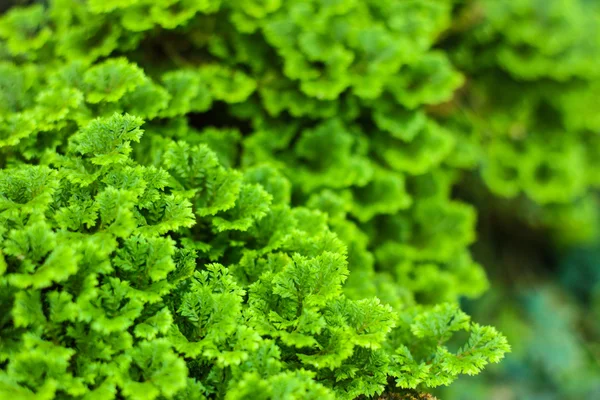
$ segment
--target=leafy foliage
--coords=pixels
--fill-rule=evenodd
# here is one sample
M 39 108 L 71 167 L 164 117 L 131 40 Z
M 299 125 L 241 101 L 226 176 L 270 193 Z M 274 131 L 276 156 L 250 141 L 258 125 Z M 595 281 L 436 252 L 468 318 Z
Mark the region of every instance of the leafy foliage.
M 497 195 L 514 199 L 525 196 L 543 207 L 530 213 L 535 224 L 542 224 L 555 231 L 559 240 L 575 242 L 591 239 L 597 216 L 596 208 L 583 206 L 590 201 L 589 190 L 598 187 L 598 109 L 596 101 L 589 102 L 597 93 L 600 34 L 597 21 L 600 10 L 596 2 L 575 0 L 542 2 L 538 1 L 522 1 L 507 3 L 488 0 L 469 3 L 463 10 L 464 21 L 471 21 L 461 28 L 470 30 L 454 50 L 453 57 L 457 66 L 473 77 L 471 87 L 464 100 L 472 106 L 467 111 L 467 118 L 480 137 L 478 141 L 485 162 L 482 166 L 482 176 L 488 188 Z M 584 221 L 579 237 L 564 237 L 570 226 Z
M 474 323 L 456 306 L 462 297 L 478 297 L 488 286 L 482 267 L 470 256 L 469 247 L 475 240 L 476 209 L 452 197 L 467 176 L 479 174 L 486 187 L 500 196 L 523 197 L 538 210 L 538 219 L 560 233 L 560 226 L 586 220 L 593 207 L 570 207 L 574 199 L 585 204 L 589 190 L 598 185 L 598 119 L 591 103 L 598 91 L 598 7 L 585 0 L 496 2 L 492 1 L 370 1 L 54 0 L 42 4 L 13 8 L 0 18 L 0 135 L 1 295 L 0 392 L 48 398 L 234 398 L 337 398 L 373 396 L 396 388 L 425 390 L 450 383 L 460 374 L 475 374 L 509 350 L 505 340 L 495 329 Z M 553 38 L 544 43 L 533 39 L 541 35 Z M 452 347 L 467 334 L 463 347 Z

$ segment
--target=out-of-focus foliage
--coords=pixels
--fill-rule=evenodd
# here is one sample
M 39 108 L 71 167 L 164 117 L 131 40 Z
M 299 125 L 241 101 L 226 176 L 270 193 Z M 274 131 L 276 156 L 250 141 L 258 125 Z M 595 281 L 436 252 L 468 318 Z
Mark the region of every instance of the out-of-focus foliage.
M 501 328 L 513 345 L 513 351 L 501 365 L 492 367 L 485 376 L 461 380 L 443 392 L 443 398 L 460 399 L 474 395 L 479 398 L 518 399 L 530 400 L 543 399 L 547 400 L 594 398 L 600 396 L 600 326 L 599 322 L 600 301 L 600 246 L 587 244 L 583 246 L 574 246 L 557 257 L 558 265 L 544 265 L 529 258 L 527 265 L 529 269 L 545 268 L 546 276 L 549 270 L 553 273 L 544 279 L 517 279 L 517 284 L 498 285 L 480 301 L 470 306 L 474 313 Z M 496 265 L 495 267 L 511 268 L 506 265 Z
M 459 32 L 453 38 L 453 59 L 456 66 L 470 76 L 464 101 L 468 123 L 477 133 L 482 154 L 481 172 L 486 185 L 496 195 L 513 198 L 523 194 L 540 206 L 542 210 L 526 210 L 539 223 L 555 230 L 561 242 L 579 242 L 594 236 L 598 209 L 587 194 L 591 188 L 597 188 L 600 181 L 600 2 L 580 0 L 555 0 L 547 1 L 527 0 L 509 1 L 482 0 L 467 2 L 462 11 Z M 580 225 L 578 230 L 571 229 L 573 225 Z
M 587 192 L 599 184 L 600 125 L 596 111 L 600 43 L 598 6 L 588 0 L 519 0 L 514 2 L 434 0 L 52 0 L 10 10 L 0 18 L 0 164 L 2 172 L 3 251 L 7 266 L 0 269 L 5 287 L 3 326 L 15 337 L 1 359 L 3 390 L 37 393 L 39 397 L 106 398 L 116 397 L 219 398 L 314 398 L 371 396 L 393 388 L 425 390 L 450 383 L 460 374 L 476 374 L 489 362 L 498 362 L 509 347 L 496 329 L 475 323 L 456 306 L 461 297 L 478 297 L 488 286 L 483 268 L 471 258 L 469 247 L 475 240 L 476 209 L 451 195 L 474 171 L 496 195 L 521 198 L 536 209 L 536 222 L 550 227 L 564 240 L 575 240 L 564 227 L 591 219 Z M 51 363 L 56 374 L 35 377 L 23 372 L 18 356 L 28 362 Z M 52 321 L 52 301 L 71 311 Z M 98 349 L 79 349 L 82 342 L 98 343 Z M 49 243 L 41 250 L 30 243 Z

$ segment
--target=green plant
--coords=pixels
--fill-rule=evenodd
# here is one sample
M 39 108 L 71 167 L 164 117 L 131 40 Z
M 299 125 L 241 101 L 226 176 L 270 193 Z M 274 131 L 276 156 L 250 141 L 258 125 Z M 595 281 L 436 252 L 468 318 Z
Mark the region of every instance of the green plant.
M 163 143 L 162 166 L 144 166 L 130 159 L 131 143 L 140 141 L 142 120 L 134 116 L 116 114 L 90 121 L 70 136 L 62 152 L 46 151 L 39 164 L 17 164 L 0 172 L 2 235 L 2 333 L 0 391 L 4 395 L 43 398 L 63 397 L 112 398 L 118 393 L 127 398 L 200 398 L 213 395 L 242 399 L 262 391 L 265 398 L 343 397 L 350 398 L 382 392 L 389 374 L 415 380 L 399 383 L 413 388 L 422 381 L 432 386 L 442 383 L 426 373 L 431 367 L 447 381 L 460 372 L 473 373 L 489 360 L 497 361 L 506 349 L 505 340 L 492 329 L 470 324 L 466 316 L 450 305 L 421 312 L 415 307 L 400 324 L 392 308 L 375 299 L 350 300 L 341 293 L 348 272 L 345 245 L 328 229 L 324 213 L 303 208 L 288 208 L 288 183 L 273 168 L 248 169 L 245 174 L 223 167 L 208 146 L 175 142 Z M 454 355 L 441 346 L 457 329 L 473 329 L 467 346 Z M 417 347 L 424 357 L 436 353 L 433 365 L 419 368 L 404 343 Z M 396 325 L 410 327 L 402 336 L 386 341 L 386 337 Z M 266 175 L 272 194 L 259 183 Z
M 454 31 L 452 57 L 456 65 L 470 77 L 469 86 L 461 100 L 466 120 L 476 134 L 482 156 L 481 175 L 488 189 L 496 195 L 508 198 L 527 198 L 527 202 L 512 209 L 522 209 L 530 223 L 550 229 L 561 243 L 578 243 L 597 235 L 598 208 L 590 190 L 599 186 L 600 126 L 598 116 L 600 33 L 598 22 L 600 11 L 597 2 L 574 0 L 548 2 L 533 0 L 506 2 L 482 0 L 469 2 L 462 10 L 463 21 L 470 21 Z
M 131 0 L 55 0 L 9 11 L 0 20 L 0 209 L 2 217 L 2 330 L 0 391 L 44 398 L 151 398 L 256 398 L 358 397 L 414 387 L 422 391 L 452 382 L 460 373 L 477 374 L 488 362 L 497 362 L 510 347 L 496 330 L 473 323 L 456 305 L 461 297 L 478 297 L 488 286 L 483 268 L 472 259 L 468 248 L 475 239 L 475 208 L 451 196 L 468 171 L 482 169 L 485 183 L 503 196 L 526 192 L 550 216 L 554 206 L 583 195 L 597 182 L 587 178 L 570 179 L 593 164 L 593 146 L 582 146 L 596 126 L 571 124 L 569 157 L 549 156 L 543 140 L 527 139 L 542 179 L 518 182 L 503 192 L 488 167 L 519 158 L 505 149 L 520 146 L 494 132 L 492 142 L 481 127 L 483 112 L 462 99 L 497 91 L 498 64 L 482 63 L 492 79 L 465 61 L 483 45 L 491 49 L 499 41 L 479 39 L 504 15 L 491 2 L 352 0 L 335 1 Z M 564 82 L 573 75 L 594 81 L 590 67 L 573 61 L 573 70 L 546 77 Z M 458 17 L 483 4 L 491 11 L 475 28 Z M 575 38 L 558 49 L 575 49 L 577 61 L 593 59 L 593 50 L 578 51 Z M 508 105 L 492 105 L 494 125 L 500 125 Z M 564 121 L 573 121 L 574 105 L 563 96 Z M 578 208 L 559 207 L 568 222 Z M 462 338 L 460 331 L 470 332 L 461 348 L 449 340 Z M 584 85 L 577 81 L 568 86 L 575 97 Z M 523 64 L 499 64 L 522 74 Z M 569 18 L 596 18 L 598 14 L 582 12 Z M 524 78 L 540 79 L 541 66 Z M 518 2 L 524 7 L 541 7 L 529 0 Z

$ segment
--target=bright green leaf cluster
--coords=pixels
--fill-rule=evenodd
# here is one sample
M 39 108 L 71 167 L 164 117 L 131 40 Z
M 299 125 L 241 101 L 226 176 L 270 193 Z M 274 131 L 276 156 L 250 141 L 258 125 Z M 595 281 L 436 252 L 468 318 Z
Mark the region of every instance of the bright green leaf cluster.
M 392 390 L 391 376 L 400 388 L 424 389 L 452 382 L 459 374 L 476 374 L 487 362 L 497 362 L 509 348 L 495 329 L 474 324 L 455 306 L 462 296 L 478 296 L 488 285 L 483 269 L 471 257 L 468 247 L 475 242 L 476 208 L 454 199 L 454 190 L 475 180 L 499 196 L 525 199 L 544 224 L 557 228 L 588 219 L 592 209 L 587 192 L 598 185 L 599 123 L 597 107 L 600 37 L 597 30 L 598 7 L 586 0 L 359 1 L 109 0 L 53 0 L 25 8 L 15 7 L 0 18 L 0 181 L 2 309 L 0 355 L 0 391 L 44 398 L 210 398 L 300 398 L 357 398 Z M 470 335 L 460 349 L 452 347 L 460 330 Z M 32 364 L 48 366 L 46 375 L 34 377 Z
M 130 158 L 131 143 L 141 140 L 141 120 L 123 113 L 90 121 L 69 138 L 65 151 L 49 153 L 39 165 L 25 164 L 0 171 L 1 273 L 3 319 L 0 352 L 0 394 L 43 398 L 68 397 L 77 398 L 207 398 L 219 393 L 228 398 L 246 398 L 259 388 L 265 388 L 265 398 L 281 398 L 283 392 L 294 398 L 348 398 L 384 391 L 388 374 L 359 374 L 368 386 L 335 383 L 351 362 L 360 370 L 369 367 L 371 353 L 388 360 L 382 349 L 398 318 L 390 307 L 375 299 L 351 300 L 341 292 L 348 273 L 345 245 L 328 229 L 323 213 L 289 206 L 287 201 L 273 204 L 273 196 L 252 177 L 220 165 L 216 155 L 203 144 L 194 146 L 174 141 L 164 147 L 163 167 L 141 165 Z

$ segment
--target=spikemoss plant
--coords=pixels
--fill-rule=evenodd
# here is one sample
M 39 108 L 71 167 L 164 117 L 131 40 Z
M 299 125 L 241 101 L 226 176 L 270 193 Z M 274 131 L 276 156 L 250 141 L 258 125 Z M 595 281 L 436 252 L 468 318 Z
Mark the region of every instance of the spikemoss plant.
M 523 192 L 547 210 L 583 195 L 597 182 L 586 172 L 596 147 L 581 145 L 597 126 L 574 118 L 574 98 L 595 79 L 587 62 L 597 53 L 561 20 L 597 19 L 597 10 L 584 1 L 556 2 L 554 16 L 572 39 L 557 40 L 554 54 L 545 48 L 530 50 L 539 56 L 534 70 L 522 72 L 530 64 L 512 56 L 469 63 L 482 45 L 494 54 L 508 54 L 533 32 L 503 29 L 545 5 L 533 0 L 523 0 L 503 8 L 490 1 L 300 0 L 294 1 L 174 0 L 54 0 L 12 9 L 0 18 L 0 177 L 1 248 L 0 395 L 28 398 L 183 398 L 354 398 L 414 388 L 424 392 L 500 360 L 509 347 L 495 329 L 473 323 L 457 306 L 460 297 L 480 295 L 488 285 L 482 267 L 472 260 L 468 248 L 475 240 L 476 209 L 451 197 L 465 170 L 481 171 L 486 184 L 500 195 L 513 196 Z M 460 87 L 470 95 L 496 93 L 499 83 L 520 79 L 536 82 L 556 81 L 561 120 L 541 119 L 558 132 L 575 144 L 563 154 L 535 136 L 517 143 L 501 134 L 512 100 L 490 106 L 491 119 L 473 102 L 461 103 Z M 499 166 L 521 159 L 521 148 L 531 149 L 516 184 L 494 178 Z M 571 65 L 544 75 L 552 62 L 543 57 L 572 52 Z M 488 137 L 480 115 L 500 127 Z M 577 14 L 560 13 L 572 3 L 582 10 Z M 483 6 L 482 20 L 470 17 Z
M 507 348 L 505 340 L 493 328 L 476 325 L 454 305 L 444 304 L 430 309 L 413 306 L 400 315 L 376 298 L 352 299 L 342 294 L 348 271 L 346 245 L 327 227 L 327 217 L 322 211 L 289 207 L 289 184 L 274 168 L 262 167 L 242 172 L 224 167 L 207 145 L 165 140 L 160 166 L 142 165 L 130 158 L 132 144 L 142 138 L 141 118 L 118 114 L 88 121 L 69 137 L 59 151 L 46 150 L 38 164 L 14 164 L 0 172 L 2 323 L 0 394 L 20 398 L 118 398 L 141 399 L 170 398 L 257 398 L 351 398 L 383 392 L 389 376 L 396 376 L 399 387 L 435 386 L 451 382 L 458 373 L 476 373 L 489 361 L 498 361 Z M 444 344 L 458 330 L 472 331 L 463 348 L 451 353 Z

